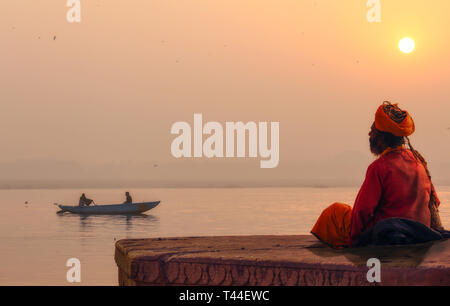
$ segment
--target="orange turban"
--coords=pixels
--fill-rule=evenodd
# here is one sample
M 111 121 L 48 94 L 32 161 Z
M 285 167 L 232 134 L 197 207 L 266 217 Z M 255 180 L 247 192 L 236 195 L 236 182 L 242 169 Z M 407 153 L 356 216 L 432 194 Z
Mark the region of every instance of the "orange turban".
M 392 104 L 386 100 L 382 105 L 380 105 L 375 115 L 375 126 L 377 130 L 390 133 L 396 136 L 407 136 L 411 135 L 415 131 L 415 127 L 414 122 L 412 118 L 408 113 L 408 112 L 400 109 L 397 104 Z

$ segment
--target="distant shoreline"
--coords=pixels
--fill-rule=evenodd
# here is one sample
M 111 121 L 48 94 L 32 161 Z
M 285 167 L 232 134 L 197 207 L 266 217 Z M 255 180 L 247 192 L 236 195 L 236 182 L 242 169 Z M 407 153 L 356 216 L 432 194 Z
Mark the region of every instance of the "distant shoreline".
M 319 182 L 312 180 L 309 182 L 300 181 L 300 182 L 240 182 L 209 182 L 195 181 L 189 182 L 183 181 L 161 181 L 157 182 L 151 181 L 100 181 L 79 180 L 75 181 L 8 181 L 0 181 L 0 190 L 19 189 L 89 189 L 100 188 L 105 189 L 128 188 L 284 188 L 282 187 L 291 188 L 323 188 L 346 187 L 357 187 L 360 185 L 349 182 L 342 182 L 338 183 L 330 182 Z
M 135 186 L 131 185 L 117 186 L 89 186 L 84 186 L 0 186 L 0 190 L 34 190 L 57 189 L 111 189 L 128 188 L 139 189 L 162 188 L 167 189 L 174 188 L 172 189 L 179 188 L 193 189 L 198 188 L 212 188 L 210 189 L 219 188 L 228 189 L 241 188 L 306 188 L 315 188 L 319 189 L 338 188 L 357 188 L 360 186 L 344 185 L 329 186 L 307 185 L 242 185 L 184 185 L 144 186 Z
M 153 188 L 315 188 L 319 189 L 334 188 L 359 188 L 363 182 L 356 183 L 348 180 L 322 180 L 312 179 L 309 181 L 305 180 L 291 181 L 261 182 L 250 181 L 230 182 L 212 182 L 194 181 L 190 182 L 182 181 L 147 181 L 143 180 L 129 181 L 93 180 L 71 180 L 49 181 L 27 180 L 16 180 L 10 181 L 0 180 L 0 190 L 18 190 L 41 189 L 107 189 L 130 188 L 140 189 Z M 436 185 L 441 187 L 450 186 L 450 182 L 446 181 L 437 181 Z

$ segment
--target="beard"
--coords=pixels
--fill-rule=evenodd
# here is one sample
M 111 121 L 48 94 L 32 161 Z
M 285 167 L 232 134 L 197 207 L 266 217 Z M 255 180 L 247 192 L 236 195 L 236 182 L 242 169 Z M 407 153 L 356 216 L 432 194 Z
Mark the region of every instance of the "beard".
M 379 156 L 384 150 L 379 144 L 379 142 L 377 138 L 375 137 L 373 138 L 369 138 L 370 150 L 375 156 Z

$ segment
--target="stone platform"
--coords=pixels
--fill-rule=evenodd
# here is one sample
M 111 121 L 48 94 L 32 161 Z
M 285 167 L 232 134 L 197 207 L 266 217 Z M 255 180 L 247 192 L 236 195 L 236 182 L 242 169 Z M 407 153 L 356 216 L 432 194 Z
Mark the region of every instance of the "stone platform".
M 291 286 L 318 285 L 450 285 L 450 240 L 445 240 L 410 246 L 389 246 L 334 250 L 326 246 L 310 235 L 295 236 L 231 236 L 135 239 L 128 239 L 116 241 L 115 260 L 118 267 L 119 285 L 251 285 L 258 286 L 287 285 Z M 368 283 L 366 276 L 369 269 L 366 265 L 368 258 L 378 258 L 381 262 L 381 283 Z

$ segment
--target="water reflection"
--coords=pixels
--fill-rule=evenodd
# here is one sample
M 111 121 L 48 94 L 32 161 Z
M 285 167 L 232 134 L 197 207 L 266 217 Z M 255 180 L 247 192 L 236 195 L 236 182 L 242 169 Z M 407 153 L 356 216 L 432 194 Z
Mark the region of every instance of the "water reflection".
M 322 243 L 318 242 L 316 244 L 306 247 L 307 250 L 320 257 L 327 258 L 345 256 L 347 260 L 358 266 L 365 266 L 369 258 L 378 258 L 383 264 L 409 266 L 416 267 L 420 265 L 428 253 L 430 248 L 434 245 L 438 245 L 440 241 L 432 241 L 427 243 L 405 245 L 387 246 L 371 246 L 355 248 L 347 248 L 339 250 L 336 250 Z
M 79 215 L 80 225 L 80 231 L 85 231 L 86 229 L 98 227 L 102 224 L 109 222 L 112 224 L 122 226 L 123 224 L 126 231 L 133 231 L 133 225 L 142 226 L 148 226 L 155 227 L 159 222 L 159 218 L 155 216 L 151 215 L 141 214 L 137 214 L 133 215 Z M 117 229 L 121 229 L 116 227 L 115 227 Z
M 74 231 L 74 223 L 78 221 L 78 232 L 91 232 L 100 230 L 104 232 L 118 233 L 119 232 L 127 232 L 131 233 L 138 229 L 139 232 L 158 229 L 159 223 L 159 217 L 152 215 L 144 214 L 122 215 L 82 215 L 65 213 L 63 214 L 56 214 L 61 218 L 58 218 L 60 225 L 67 229 L 71 227 Z

